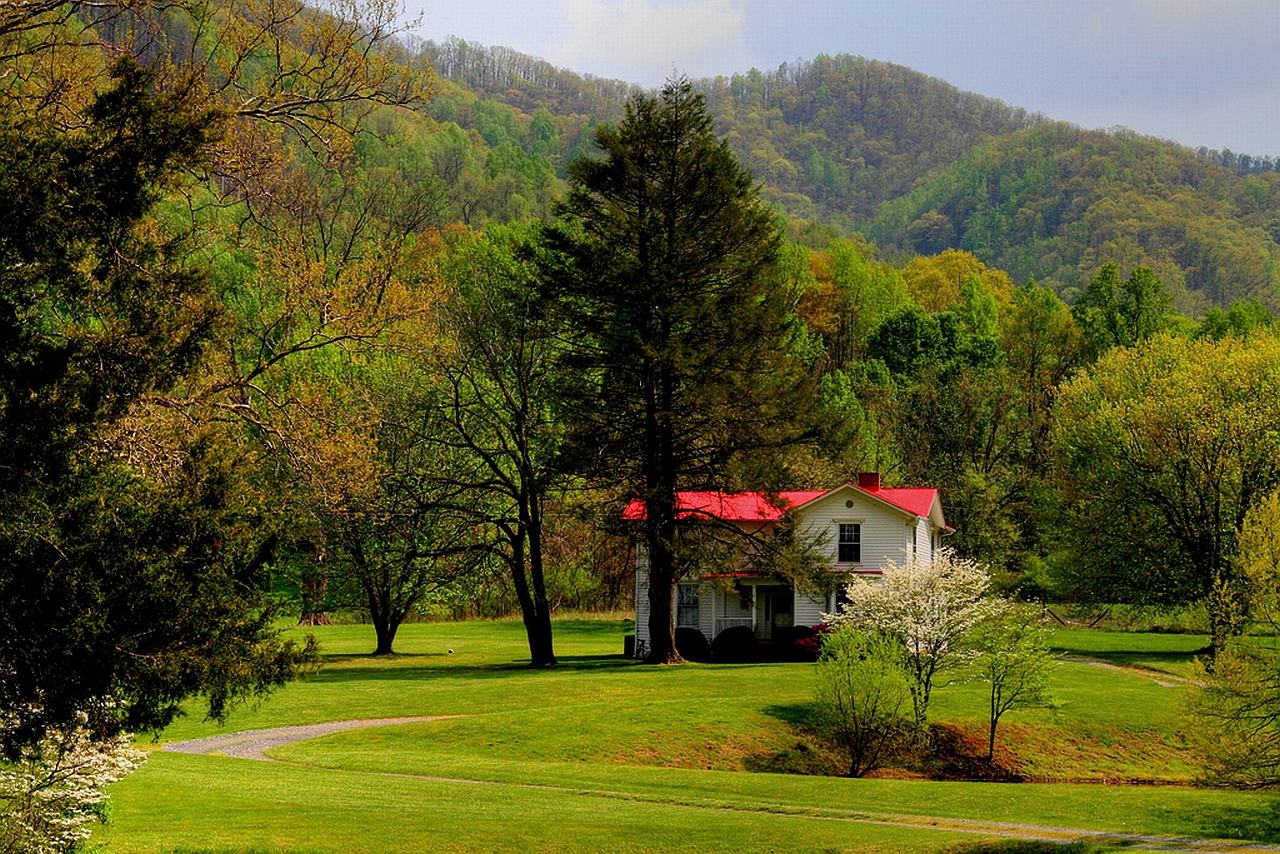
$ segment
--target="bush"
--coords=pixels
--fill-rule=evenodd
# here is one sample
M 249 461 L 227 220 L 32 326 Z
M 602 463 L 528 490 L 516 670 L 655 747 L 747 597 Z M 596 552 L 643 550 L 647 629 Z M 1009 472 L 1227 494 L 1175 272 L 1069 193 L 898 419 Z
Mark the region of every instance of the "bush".
M 716 636 L 712 643 L 711 650 L 713 660 L 723 662 L 746 662 L 756 660 L 758 656 L 759 644 L 752 628 L 748 626 L 735 626 L 726 629 Z
M 675 631 L 675 646 L 681 657 L 687 660 L 697 662 L 707 662 L 711 660 L 711 646 L 705 636 L 700 630 L 689 627 L 678 627 Z
M 780 652 L 779 656 L 791 661 L 817 661 L 821 648 L 822 635 L 830 629 L 826 625 L 821 623 L 814 627 L 804 626 L 796 626 L 788 632 L 784 648 Z
M 863 632 L 852 627 L 844 626 L 823 636 L 821 656 L 817 665 L 817 731 L 846 757 L 848 777 L 860 777 L 878 767 L 912 741 L 916 730 L 910 719 L 910 691 L 901 644 L 894 638 L 879 633 Z

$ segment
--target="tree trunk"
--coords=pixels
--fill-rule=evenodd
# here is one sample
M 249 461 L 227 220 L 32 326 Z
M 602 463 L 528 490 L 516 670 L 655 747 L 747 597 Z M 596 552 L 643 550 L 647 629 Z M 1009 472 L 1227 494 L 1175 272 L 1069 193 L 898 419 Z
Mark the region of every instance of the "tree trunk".
M 542 574 L 540 543 L 534 548 L 534 537 L 529 537 L 530 553 L 530 565 L 527 572 L 525 562 L 525 527 L 519 526 L 509 537 L 510 549 L 510 566 L 529 646 L 532 667 L 546 667 L 556 664 L 552 643 L 550 616 Z M 532 575 L 533 587 L 529 586 Z
M 648 663 L 663 664 L 675 664 L 683 661 L 675 645 L 674 630 L 674 612 L 675 582 L 668 573 L 665 579 L 656 578 L 651 572 L 649 582 L 650 613 L 649 617 L 650 647 L 647 659 Z
M 332 624 L 323 607 L 327 591 L 328 579 L 321 568 L 306 573 L 301 578 L 300 588 L 302 603 L 302 611 L 298 626 L 316 626 Z M 323 564 L 326 556 L 323 547 L 317 547 L 315 564 Z
M 380 590 L 367 576 L 363 583 L 367 599 L 371 621 L 375 631 L 376 639 L 375 656 L 388 655 L 393 652 L 393 644 L 400 620 L 393 614 L 389 594 L 386 590 Z
M 525 624 L 530 646 L 532 664 L 536 667 L 553 666 L 557 663 L 553 647 L 551 617 L 551 611 L 547 596 L 543 569 L 542 522 L 540 502 L 536 496 L 531 496 L 528 502 L 528 519 L 529 567 L 532 585 L 534 612 L 533 626 L 526 617 Z
M 648 525 L 649 575 L 649 593 L 650 611 L 649 618 L 650 650 L 646 660 L 650 663 L 665 664 L 679 663 L 683 661 L 675 645 L 675 596 L 677 579 L 675 574 L 674 557 L 670 544 L 674 533 L 674 512 L 666 512 L 668 522 Z
M 375 620 L 374 625 L 376 636 L 376 647 L 373 653 L 374 656 L 388 655 L 393 653 L 392 647 L 396 631 L 396 627 L 391 626 L 388 622 Z

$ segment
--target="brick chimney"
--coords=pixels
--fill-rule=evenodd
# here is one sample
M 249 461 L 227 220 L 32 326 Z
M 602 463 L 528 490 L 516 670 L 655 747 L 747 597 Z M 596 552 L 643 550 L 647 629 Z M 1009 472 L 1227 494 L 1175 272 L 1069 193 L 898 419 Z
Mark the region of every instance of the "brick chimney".
M 858 474 L 857 485 L 861 488 L 868 491 L 875 492 L 881 490 L 881 475 L 877 472 L 864 472 Z

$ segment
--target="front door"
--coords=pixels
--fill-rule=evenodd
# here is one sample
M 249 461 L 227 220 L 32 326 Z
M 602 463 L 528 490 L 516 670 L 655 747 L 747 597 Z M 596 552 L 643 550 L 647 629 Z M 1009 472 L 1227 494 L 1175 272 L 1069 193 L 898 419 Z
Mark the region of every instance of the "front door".
M 765 616 L 762 639 L 771 640 L 779 634 L 778 630 L 783 630 L 782 635 L 794 625 L 794 592 L 787 588 L 767 588 L 762 590 L 765 607 Z

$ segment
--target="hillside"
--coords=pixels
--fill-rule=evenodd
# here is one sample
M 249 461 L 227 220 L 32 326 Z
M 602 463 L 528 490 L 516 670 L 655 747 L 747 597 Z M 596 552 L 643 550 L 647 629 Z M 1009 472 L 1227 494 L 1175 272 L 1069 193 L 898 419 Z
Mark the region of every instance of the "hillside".
M 1131 133 L 1088 131 L 1056 122 L 1013 133 L 977 147 L 950 167 L 924 180 L 915 190 L 880 207 L 865 229 L 888 252 L 929 254 L 951 246 L 971 251 L 990 265 L 1005 269 L 1016 282 L 1034 278 L 1070 299 L 1108 259 L 1127 270 L 1139 265 L 1150 267 L 1163 279 L 1182 311 L 1197 315 L 1210 305 L 1225 305 L 1251 297 L 1276 307 L 1277 263 L 1280 259 L 1280 174 L 1272 171 L 1242 176 L 1188 149 Z
M 1252 297 L 1280 308 L 1280 177 L 1270 161 L 1200 151 L 1126 131 L 1087 131 L 977 95 L 901 66 L 845 55 L 695 82 L 706 95 L 719 132 L 762 184 L 762 195 L 792 218 L 829 224 L 842 233 L 864 232 L 892 259 L 956 248 L 970 250 L 990 266 L 1005 268 L 1016 283 L 1032 277 L 1070 298 L 1109 259 L 1126 269 L 1148 265 L 1164 279 L 1181 310 L 1198 316 L 1209 306 Z M 490 200 L 479 206 L 493 219 L 525 216 L 544 211 L 553 188 L 536 193 L 493 190 L 506 162 L 521 161 L 512 181 L 528 183 L 528 174 L 544 169 L 562 175 L 565 162 L 590 150 L 590 133 L 595 124 L 616 119 L 632 85 L 578 75 L 505 48 L 488 48 L 455 40 L 416 46 L 446 84 L 429 109 L 433 118 L 470 136 L 480 185 Z M 515 196 L 518 209 L 504 211 L 502 199 Z

